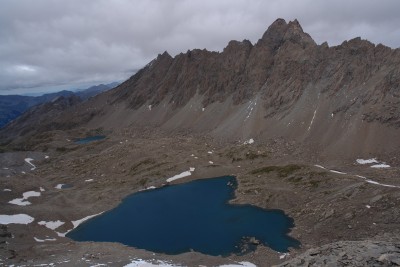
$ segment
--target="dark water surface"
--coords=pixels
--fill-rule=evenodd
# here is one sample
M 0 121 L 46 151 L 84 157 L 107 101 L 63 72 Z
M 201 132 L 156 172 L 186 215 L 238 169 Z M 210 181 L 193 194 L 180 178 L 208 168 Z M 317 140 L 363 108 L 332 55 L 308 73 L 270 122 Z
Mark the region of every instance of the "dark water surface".
M 74 186 L 71 184 L 62 184 L 61 187 L 61 189 L 66 189 L 71 188 Z
M 101 140 L 106 138 L 106 136 L 102 135 L 95 135 L 97 136 L 92 136 L 80 139 L 75 140 L 75 143 L 78 144 L 85 144 L 95 141 Z
M 125 198 L 119 206 L 82 224 L 66 236 L 78 241 L 100 241 L 119 242 L 132 247 L 169 254 L 177 254 L 193 250 L 211 255 L 228 255 L 232 253 L 239 254 L 254 249 L 254 242 L 250 242 L 250 237 L 254 237 L 263 244 L 279 252 L 286 252 L 289 247 L 298 247 L 300 242 L 286 235 L 294 225 L 293 220 L 279 210 L 266 210 L 250 205 L 236 205 L 228 204 L 228 201 L 234 197 L 234 191 L 236 187 L 236 178 L 229 176 L 217 178 L 198 180 L 183 184 L 167 186 L 162 188 L 135 193 Z

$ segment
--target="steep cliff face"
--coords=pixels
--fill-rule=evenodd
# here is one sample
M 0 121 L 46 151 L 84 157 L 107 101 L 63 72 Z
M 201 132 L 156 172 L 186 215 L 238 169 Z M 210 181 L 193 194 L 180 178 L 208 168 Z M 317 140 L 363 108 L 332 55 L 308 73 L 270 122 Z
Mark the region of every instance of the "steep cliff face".
M 295 21 L 288 24 L 283 19 L 278 19 L 268 29 L 260 40 L 253 46 L 247 39 L 241 42 L 231 41 L 222 53 L 218 53 L 195 49 L 184 54 L 180 54 L 173 58 L 166 52 L 159 56 L 125 83 L 114 95 L 118 101 L 126 101 L 127 97 L 131 107 L 135 109 L 147 103 L 157 105 L 167 96 L 171 97 L 170 102 L 175 104 L 174 107 L 179 107 L 184 105 L 197 93 L 204 96 L 203 106 L 219 101 L 223 101 L 232 96 L 235 104 L 240 104 L 249 99 L 261 90 L 266 90 L 266 83 L 269 79 L 273 82 L 270 87 L 274 87 L 278 75 L 291 70 L 286 68 L 287 61 L 301 63 L 308 58 L 309 51 L 317 46 L 308 34 L 304 33 L 299 23 Z M 280 52 L 280 48 L 286 51 L 297 50 L 289 54 Z M 302 74 L 302 70 L 297 70 L 297 66 L 289 66 Z M 307 65 L 301 67 L 307 70 Z
M 278 19 L 268 29 L 263 36 L 254 46 L 248 41 L 231 41 L 222 53 L 209 52 L 204 50 L 192 50 L 173 58 L 166 52 L 159 56 L 120 87 L 113 96 L 115 103 L 128 101 L 131 108 L 136 109 L 147 103 L 156 106 L 167 97 L 174 108 L 182 107 L 196 94 L 203 96 L 202 105 L 206 106 L 215 102 L 223 102 L 231 96 L 234 104 L 243 104 L 259 93 L 264 101 L 268 116 L 282 112 L 292 107 L 308 88 L 329 98 L 338 98 L 337 106 L 333 113 L 345 111 L 355 105 L 377 104 L 381 101 L 388 103 L 364 113 L 364 117 L 369 121 L 377 120 L 399 126 L 399 119 L 387 114 L 395 115 L 399 91 L 399 51 L 380 45 L 376 46 L 368 41 L 357 38 L 345 42 L 341 45 L 329 48 L 327 44 L 317 45 L 308 34 L 304 33 L 297 20 L 287 23 L 282 19 Z M 389 103 L 392 107 L 388 108 Z
M 197 49 L 171 57 L 166 51 L 159 56 L 121 85 L 75 108 L 74 119 L 82 117 L 82 121 L 76 125 L 91 127 L 119 128 L 134 125 L 152 125 L 169 130 L 186 129 L 197 132 L 203 132 L 233 140 L 254 137 L 262 139 L 281 137 L 309 143 L 328 151 L 348 153 L 364 153 L 397 148 L 400 144 L 399 138 L 400 128 L 400 50 L 373 44 L 358 37 L 331 48 L 325 43 L 317 45 L 309 35 L 305 33 L 297 20 L 288 23 L 282 19 L 277 19 L 254 45 L 247 41 L 231 41 L 221 53 Z M 42 126 L 57 119 L 60 123 L 71 120 L 72 112 L 67 110 L 61 114 L 43 121 Z M 94 114 L 88 121 L 86 114 L 89 110 Z

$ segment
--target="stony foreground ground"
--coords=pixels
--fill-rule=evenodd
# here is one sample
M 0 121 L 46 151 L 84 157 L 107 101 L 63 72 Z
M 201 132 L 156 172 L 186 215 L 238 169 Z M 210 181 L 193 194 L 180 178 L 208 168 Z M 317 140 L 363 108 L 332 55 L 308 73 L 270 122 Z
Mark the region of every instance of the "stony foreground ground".
M 0 265 L 34 266 L 40 264 L 50 264 L 62 266 L 95 266 L 100 263 L 109 266 L 123 266 L 135 259 L 160 260 L 187 266 L 212 266 L 247 261 L 259 266 L 269 266 L 287 261 L 282 266 L 380 266 L 399 265 L 400 212 L 398 208 L 400 202 L 399 159 L 396 155 L 369 155 L 380 163 L 384 162 L 389 168 L 371 168 L 371 164 L 358 164 L 355 158 L 342 158 L 326 157 L 310 149 L 304 149 L 301 145 L 277 139 L 261 141 L 238 140 L 230 143 L 220 140 L 180 133 L 169 135 L 153 130 L 140 130 L 128 128 L 120 131 L 106 132 L 107 139 L 84 145 L 75 145 L 73 140 L 91 133 L 84 129 L 67 132 L 51 131 L 42 142 L 38 142 L 35 151 L 7 151 L 0 154 L 0 200 L 1 214 L 26 214 L 36 219 L 28 225 L 14 224 L 2 225 L 0 231 Z M 241 256 L 213 257 L 194 252 L 173 256 L 163 255 L 109 243 L 79 243 L 59 235 L 73 229 L 75 221 L 114 208 L 127 195 L 152 186 L 158 187 L 166 184 L 166 179 L 190 169 L 195 168 L 191 176 L 176 180 L 171 183 L 182 183 L 194 179 L 233 175 L 238 178 L 238 188 L 233 203 L 251 204 L 270 209 L 281 209 L 294 219 L 296 225 L 289 234 L 303 243 L 300 249 L 291 249 L 290 253 L 283 255 L 260 245 L 255 251 Z M 40 196 L 27 198 L 31 205 L 23 206 L 7 203 L 30 191 L 41 192 Z M 53 230 L 37 223 L 60 220 L 65 223 Z M 55 188 L 60 184 L 69 184 L 74 186 L 66 189 Z M 33 158 L 29 165 L 26 158 Z M 294 258 L 304 252 L 300 258 Z

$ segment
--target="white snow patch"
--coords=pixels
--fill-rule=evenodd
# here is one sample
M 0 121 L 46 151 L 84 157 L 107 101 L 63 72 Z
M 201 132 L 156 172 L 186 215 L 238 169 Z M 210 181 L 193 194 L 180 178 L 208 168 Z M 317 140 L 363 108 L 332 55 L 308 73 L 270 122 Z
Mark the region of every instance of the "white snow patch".
M 196 155 L 192 154 L 191 153 L 191 157 L 194 157 Z
M 157 188 L 154 186 L 150 186 L 145 189 L 147 190 L 152 190 Z
M 31 158 L 25 158 L 25 162 L 26 162 L 32 166 L 31 170 L 35 170 L 36 168 L 36 166 L 30 162 L 34 160 Z
M 26 174 L 26 172 L 25 171 L 21 171 L 22 174 Z
M 198 157 L 194 157 L 194 159 L 198 159 Z
M 9 201 L 8 203 L 17 205 L 22 206 L 30 205 L 32 203 L 26 200 L 31 197 L 38 197 L 42 194 L 39 192 L 33 191 L 29 191 L 24 193 L 23 194 L 23 198 L 19 198 Z
M 280 253 L 279 259 L 283 259 L 290 254 L 288 253 L 282 253 L 281 255 Z
M 44 192 L 46 190 L 42 187 L 39 188 L 41 192 Z
M 372 180 L 366 180 L 366 182 L 373 184 L 382 186 L 387 187 L 396 188 L 400 188 L 400 186 L 391 185 L 387 184 L 383 184 Z
M 371 180 L 364 176 L 358 175 L 354 175 L 352 176 L 358 177 L 363 179 L 368 183 L 376 185 L 378 185 L 386 187 L 396 188 L 400 188 L 400 186 L 385 184 L 380 183 L 373 180 Z M 331 172 L 341 174 L 348 174 L 346 173 L 334 170 L 328 170 Z M 326 168 L 320 165 L 313 165 L 315 166 L 323 169 L 327 169 Z
M 250 103 L 246 110 L 247 111 L 247 115 L 245 119 L 243 120 L 245 121 L 250 118 L 251 115 L 253 110 L 257 103 L 256 102 L 255 100 L 254 104 L 251 100 Z
M 12 204 L 22 206 L 26 206 L 31 204 L 31 202 L 24 200 L 26 199 L 20 198 L 16 198 L 18 199 L 14 199 L 8 202 L 10 204 Z
M 355 175 L 355 176 L 363 179 L 366 180 L 367 183 L 378 185 L 386 187 L 396 188 L 400 188 L 400 186 L 390 185 L 386 184 L 382 184 L 373 180 L 371 180 L 364 176 L 359 175 Z
M 358 159 L 355 161 L 359 164 L 363 164 L 361 165 L 368 164 L 377 163 L 379 162 L 375 159 L 377 158 L 373 158 L 371 159 Z
M 250 139 L 244 142 L 243 144 L 245 145 L 249 144 L 253 144 L 254 143 L 254 139 L 252 138 L 250 138 Z
M 34 218 L 28 215 L 24 214 L 17 214 L 13 215 L 0 215 L 0 224 L 28 224 L 34 221 Z
M 366 205 L 366 208 L 370 209 L 372 207 L 370 205 Z
M 61 237 L 65 237 L 66 233 L 67 234 L 72 230 L 74 230 L 72 229 L 70 230 L 66 231 L 68 232 L 63 233 L 55 231 L 58 236 Z
M 62 189 L 62 187 L 66 184 L 58 184 L 54 187 L 57 189 Z
M 314 112 L 312 119 L 308 128 L 308 132 L 310 130 L 316 115 L 317 110 L 317 108 Z
M 372 180 L 366 180 L 366 182 L 373 184 L 379 185 L 380 183 L 377 182 Z
M 56 241 L 56 239 L 54 238 L 45 239 L 41 239 L 34 237 L 35 241 L 38 242 L 54 241 Z
M 376 164 L 371 166 L 371 168 L 390 168 L 390 165 L 383 163 L 379 164 Z
M 190 171 L 186 171 L 174 176 L 169 178 L 165 181 L 170 182 L 171 182 L 178 179 L 186 177 L 191 175 L 191 173 L 195 171 L 195 168 L 194 167 L 190 167 L 189 170 Z
M 214 164 L 214 162 L 213 161 L 209 161 L 209 164 Z
M 135 259 L 130 263 L 126 265 L 123 266 L 126 267 L 178 267 L 182 265 L 176 265 L 172 264 L 162 261 L 153 261 L 156 263 L 154 263 L 140 259 Z
M 45 155 L 45 159 L 49 159 L 49 156 L 47 155 Z
M 187 171 L 183 172 L 167 179 L 166 181 L 169 182 L 171 182 L 178 179 L 186 177 L 191 175 L 191 171 Z
M 254 264 L 249 262 L 242 261 L 244 262 L 238 262 L 238 264 L 233 264 L 223 265 L 218 266 L 220 267 L 258 267 Z
M 102 214 L 104 212 L 100 212 L 100 213 L 88 216 L 78 220 L 74 221 L 72 221 L 73 227 L 74 225 L 73 229 L 74 229 L 79 226 L 79 225 L 85 221 L 97 216 Z
M 340 174 L 346 174 L 346 173 L 339 171 L 333 170 L 329 170 L 330 172 Z
M 38 222 L 39 225 L 43 225 L 48 228 L 52 230 L 54 230 L 58 228 L 59 227 L 65 223 L 59 220 L 56 221 L 51 221 L 45 222 L 47 221 L 42 221 Z
M 73 228 L 69 230 L 64 233 L 62 233 L 55 231 L 58 236 L 61 237 L 65 237 L 65 235 L 69 233 L 71 231 L 77 227 L 82 223 L 85 221 L 97 216 L 103 213 L 104 212 L 100 212 L 100 213 L 88 216 L 81 219 L 75 221 L 71 221 L 72 225 L 73 223 Z
M 33 197 L 38 197 L 42 194 L 40 192 L 32 191 L 28 191 L 24 193 L 23 194 L 23 198 L 28 199 L 26 198 Z
M 85 180 L 85 182 L 92 182 L 94 180 L 92 179 L 89 179 Z
M 205 110 L 205 108 L 202 108 L 203 113 Z
M 326 168 L 320 165 L 314 165 L 314 166 L 322 169 L 326 169 Z
M 149 112 L 150 111 L 152 110 L 152 105 L 148 105 Z
M 213 154 L 213 152 L 211 151 L 206 152 L 209 154 Z
M 10 168 L 6 167 L 3 167 L 4 170 L 8 170 Z
M 10 189 L 5 189 L 2 191 L 9 192 L 13 190 Z

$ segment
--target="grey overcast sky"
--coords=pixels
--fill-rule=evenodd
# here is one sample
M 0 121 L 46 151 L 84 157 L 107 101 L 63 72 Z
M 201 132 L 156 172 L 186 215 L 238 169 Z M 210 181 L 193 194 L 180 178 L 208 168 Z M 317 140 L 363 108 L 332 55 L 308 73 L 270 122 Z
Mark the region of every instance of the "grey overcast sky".
M 13 94 L 47 92 L 73 88 L 84 88 L 95 84 L 125 80 L 159 54 L 166 50 L 172 55 L 195 48 L 221 51 L 231 39 L 238 40 L 249 39 L 253 44 L 260 38 L 270 24 L 278 18 L 283 18 L 287 21 L 297 18 L 305 31 L 311 35 L 318 44 L 326 41 L 331 45 L 336 45 L 358 36 L 377 44 L 382 43 L 393 48 L 400 48 L 400 0 L 235 0 L 76 0 L 0 0 L 0 94 Z

